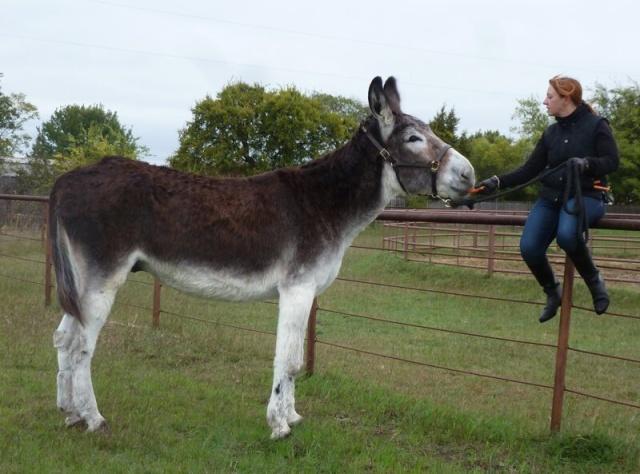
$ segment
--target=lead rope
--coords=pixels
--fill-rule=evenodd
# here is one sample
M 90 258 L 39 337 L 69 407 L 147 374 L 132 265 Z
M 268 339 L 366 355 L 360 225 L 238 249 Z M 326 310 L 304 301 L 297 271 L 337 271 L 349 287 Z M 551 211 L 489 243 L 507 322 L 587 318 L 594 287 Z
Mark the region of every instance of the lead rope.
M 586 213 L 580 178 L 581 174 L 578 165 L 568 166 L 568 160 L 555 167 L 549 169 L 532 179 L 520 185 L 498 193 L 479 198 L 466 198 L 451 201 L 451 206 L 456 207 L 461 205 L 465 205 L 471 208 L 477 203 L 496 199 L 505 195 L 515 192 L 543 179 L 549 175 L 564 167 L 567 167 L 567 179 L 564 186 L 562 206 L 565 211 L 569 214 L 577 217 L 577 233 L 579 238 L 585 243 L 589 241 L 589 234 L 588 217 Z M 574 208 L 569 210 L 568 202 L 571 197 L 572 188 L 573 188 Z M 594 184 L 595 189 L 603 191 L 609 191 L 609 188 L 598 184 Z M 479 192 L 479 188 L 474 188 L 471 192 Z
M 473 204 L 496 199 L 522 189 L 543 179 L 547 176 L 566 166 L 567 162 L 564 162 L 553 168 L 547 170 L 530 180 L 522 184 L 501 192 L 483 197 L 473 198 L 464 198 L 456 200 L 452 200 L 451 203 L 452 207 L 457 207 L 463 205 L 473 208 Z M 469 193 L 478 193 L 482 188 L 473 188 Z
M 586 213 L 580 178 L 581 174 L 577 163 L 567 167 L 567 179 L 563 195 L 563 208 L 566 213 L 576 216 L 577 220 L 577 234 L 579 239 L 586 244 L 589 239 L 588 217 Z M 569 209 L 568 202 L 573 187 L 574 209 Z

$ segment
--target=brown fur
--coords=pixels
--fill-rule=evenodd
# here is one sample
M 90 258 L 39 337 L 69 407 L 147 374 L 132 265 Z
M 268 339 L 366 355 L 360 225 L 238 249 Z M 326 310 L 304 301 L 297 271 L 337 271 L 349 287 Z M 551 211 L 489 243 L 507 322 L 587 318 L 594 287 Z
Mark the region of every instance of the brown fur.
M 60 222 L 75 246 L 79 246 L 90 261 L 91 266 L 106 276 L 133 250 L 138 248 L 148 255 L 176 263 L 187 262 L 242 271 L 259 271 L 268 267 L 287 246 L 294 249 L 295 267 L 310 262 L 325 248 L 341 238 L 346 223 L 355 216 L 369 211 L 380 198 L 380 178 L 383 164 L 376 151 L 359 130 L 353 140 L 338 150 L 305 166 L 283 169 L 248 178 L 216 178 L 199 176 L 118 157 L 106 157 L 96 164 L 71 171 L 58 179 L 51 194 L 52 242 L 56 239 L 54 223 Z M 63 292 L 65 285 L 59 285 L 61 303 L 66 312 L 78 315 L 77 308 L 65 303 L 70 297 Z M 63 279 L 61 257 L 54 246 L 54 258 L 59 280 Z

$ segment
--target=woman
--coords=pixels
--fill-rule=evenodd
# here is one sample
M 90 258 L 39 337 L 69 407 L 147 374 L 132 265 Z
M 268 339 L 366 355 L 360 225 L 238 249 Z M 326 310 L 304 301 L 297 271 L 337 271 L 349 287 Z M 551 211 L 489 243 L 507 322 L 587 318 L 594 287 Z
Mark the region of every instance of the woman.
M 547 303 L 538 321 L 545 322 L 554 317 L 561 302 L 561 290 L 546 255 L 546 251 L 555 236 L 558 244 L 569 256 L 591 292 L 595 312 L 600 315 L 608 309 L 609 297 L 603 280 L 592 259 L 581 231 L 579 217 L 573 213 L 581 203 L 577 201 L 571 191 L 565 208 L 563 201 L 565 187 L 568 177 L 567 170 L 572 169 L 579 173 L 587 225 L 591 226 L 605 214 L 604 193 L 594 188 L 594 183 L 606 185 L 606 175 L 616 170 L 619 162 L 617 146 L 607 121 L 595 114 L 592 108 L 582 100 L 582 87 L 576 79 L 563 76 L 556 76 L 550 79 L 544 104 L 548 112 L 557 121 L 545 130 L 527 161 L 519 168 L 506 174 L 489 178 L 479 183 L 480 192 L 486 194 L 521 184 L 535 177 L 546 169 L 551 169 L 567 161 L 567 165 L 541 179 L 542 189 L 526 221 L 520 243 L 522 257 L 547 296 Z

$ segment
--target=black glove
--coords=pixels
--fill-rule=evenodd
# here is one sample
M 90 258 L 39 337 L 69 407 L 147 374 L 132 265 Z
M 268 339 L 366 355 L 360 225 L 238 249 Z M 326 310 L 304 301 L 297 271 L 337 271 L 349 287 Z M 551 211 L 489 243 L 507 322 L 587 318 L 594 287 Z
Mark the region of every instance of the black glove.
M 589 163 L 587 159 L 586 158 L 574 157 L 573 157 L 568 160 L 568 166 L 571 168 L 575 168 L 581 174 L 583 174 L 589 167 Z
M 479 194 L 491 194 L 498 190 L 500 185 L 500 182 L 498 177 L 495 175 L 476 184 L 476 188 Z

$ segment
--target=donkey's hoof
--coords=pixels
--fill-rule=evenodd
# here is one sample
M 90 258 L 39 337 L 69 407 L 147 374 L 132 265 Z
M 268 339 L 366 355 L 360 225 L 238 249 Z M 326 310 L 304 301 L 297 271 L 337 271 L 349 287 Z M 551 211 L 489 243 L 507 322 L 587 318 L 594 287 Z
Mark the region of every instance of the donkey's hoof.
M 289 426 L 295 426 L 299 424 L 303 421 L 304 418 L 296 412 L 294 411 L 292 415 L 291 415 L 287 418 L 287 422 Z
M 87 432 L 97 432 L 106 433 L 110 432 L 109 426 L 104 418 L 101 417 L 94 420 L 87 421 Z
M 67 428 L 71 428 L 76 426 L 84 422 L 83 418 L 77 414 L 71 414 L 65 418 L 65 425 Z
M 290 427 L 286 426 L 287 427 L 281 427 L 273 430 L 270 437 L 272 440 L 276 440 L 286 438 L 291 432 L 291 431 Z

